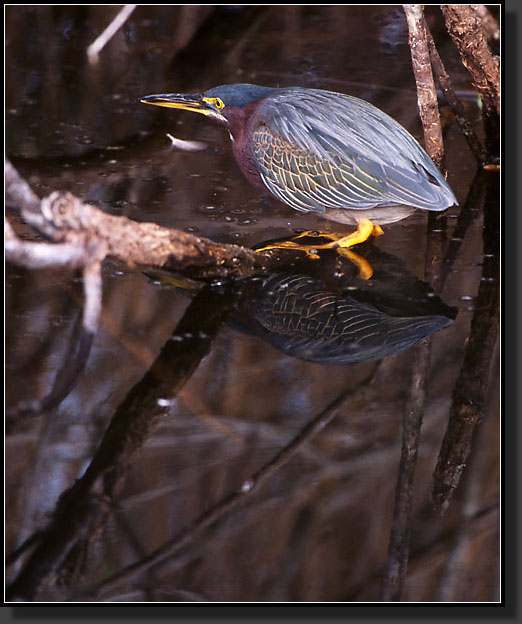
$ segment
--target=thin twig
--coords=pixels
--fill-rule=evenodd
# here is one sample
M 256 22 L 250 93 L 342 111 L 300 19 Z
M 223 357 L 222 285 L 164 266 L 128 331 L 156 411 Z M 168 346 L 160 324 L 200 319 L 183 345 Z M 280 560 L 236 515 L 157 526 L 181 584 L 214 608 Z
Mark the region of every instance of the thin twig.
M 37 544 L 43 535 L 44 531 L 38 530 L 31 534 L 28 538 L 6 557 L 6 567 L 13 565 L 21 556 L 31 548 Z
M 66 268 L 70 269 L 81 268 L 89 261 L 84 248 L 71 243 L 60 243 L 52 244 L 22 240 L 16 236 L 9 222 L 4 220 L 5 259 L 14 264 L 30 269 L 49 269 Z
M 465 201 L 461 206 L 456 225 L 446 247 L 443 260 L 441 264 L 441 274 L 439 290 L 442 290 L 451 271 L 470 225 L 481 213 L 484 205 L 486 186 L 486 172 L 480 167 L 478 167 L 474 178 Z
M 38 243 L 20 240 L 14 233 L 9 223 L 5 220 L 6 259 L 29 268 L 83 268 L 83 278 L 84 303 L 80 337 L 71 342 L 63 363 L 55 377 L 53 386 L 49 393 L 40 399 L 27 399 L 6 410 L 6 430 L 10 430 L 14 424 L 18 424 L 21 420 L 37 416 L 56 407 L 67 397 L 79 378 L 86 364 L 98 325 L 102 306 L 102 291 L 101 260 L 105 257 L 106 247 L 103 243 L 77 245 L 70 242 L 54 244 Z
M 450 78 L 437 51 L 433 38 L 428 28 L 426 28 L 427 39 L 431 63 L 435 77 L 447 102 L 455 116 L 456 121 L 473 154 L 480 164 L 486 164 L 489 160 L 488 155 L 479 140 L 468 118 L 460 101 L 457 97 L 453 89 Z
M 138 5 L 124 5 L 123 7 L 107 27 L 87 49 L 87 54 L 90 64 L 96 64 L 99 59 L 99 53 L 130 16 L 137 6 Z

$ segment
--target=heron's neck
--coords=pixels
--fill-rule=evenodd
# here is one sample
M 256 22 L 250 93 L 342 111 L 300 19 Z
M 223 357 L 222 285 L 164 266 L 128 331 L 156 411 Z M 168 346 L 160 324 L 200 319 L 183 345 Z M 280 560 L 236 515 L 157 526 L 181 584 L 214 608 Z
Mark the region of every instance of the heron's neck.
M 265 189 L 264 185 L 255 162 L 250 137 L 251 128 L 248 122 L 250 115 L 248 109 L 236 109 L 232 115 L 229 115 L 227 127 L 231 137 L 234 156 L 242 172 L 250 183 L 260 188 Z

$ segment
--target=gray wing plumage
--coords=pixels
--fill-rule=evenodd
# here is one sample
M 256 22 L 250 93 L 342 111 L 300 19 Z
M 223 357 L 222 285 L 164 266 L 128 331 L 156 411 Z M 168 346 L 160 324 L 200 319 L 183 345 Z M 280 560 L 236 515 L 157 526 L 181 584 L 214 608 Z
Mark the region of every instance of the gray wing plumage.
M 365 210 L 377 206 L 403 205 L 430 210 L 443 210 L 457 203 L 453 193 L 440 172 L 417 141 L 396 121 L 369 103 L 344 94 L 295 87 L 282 90 L 262 101 L 256 116 L 258 122 L 253 132 L 253 149 L 256 162 L 263 181 L 272 193 L 297 210 L 323 212 L 327 209 Z

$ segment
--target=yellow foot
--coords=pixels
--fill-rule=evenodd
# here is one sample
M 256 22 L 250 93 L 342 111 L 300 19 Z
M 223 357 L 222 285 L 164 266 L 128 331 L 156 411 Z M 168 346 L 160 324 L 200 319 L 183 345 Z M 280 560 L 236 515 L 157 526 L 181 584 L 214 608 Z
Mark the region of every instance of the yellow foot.
M 318 250 L 327 249 L 336 249 L 339 254 L 349 259 L 358 266 L 360 276 L 365 279 L 369 279 L 373 275 L 373 270 L 370 264 L 362 257 L 349 250 L 350 247 L 364 242 L 371 236 L 379 236 L 383 234 L 382 228 L 378 225 L 374 226 L 369 219 L 364 218 L 359 220 L 357 230 L 348 235 L 334 234 L 311 231 L 304 232 L 288 240 L 275 243 L 259 248 L 254 248 L 258 251 L 265 251 L 273 249 L 291 249 L 299 251 L 304 251 L 311 259 L 318 259 Z M 303 244 L 296 241 L 302 238 L 309 238 L 311 237 L 324 238 L 329 239 L 330 242 L 318 244 Z

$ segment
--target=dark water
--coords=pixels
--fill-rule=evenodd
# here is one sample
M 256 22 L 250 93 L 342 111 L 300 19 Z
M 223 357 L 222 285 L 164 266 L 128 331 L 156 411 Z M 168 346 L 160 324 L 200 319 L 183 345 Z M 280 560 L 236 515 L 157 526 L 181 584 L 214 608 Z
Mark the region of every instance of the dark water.
M 200 91 L 227 82 L 249 82 L 277 86 L 299 85 L 341 91 L 372 101 L 421 138 L 404 16 L 400 7 L 326 6 L 226 7 L 140 7 L 103 52 L 96 68 L 88 65 L 85 49 L 112 18 L 114 8 L 92 7 L 8 7 L 6 14 L 6 143 L 8 156 L 41 197 L 56 189 L 67 190 L 109 212 L 248 246 L 308 229 L 335 229 L 330 222 L 296 212 L 260 194 L 243 179 L 232 157 L 227 132 L 199 116 L 141 105 L 138 98 L 151 93 Z M 319 363 L 287 340 L 259 333 L 251 318 L 276 292 L 272 283 L 268 294 L 219 332 L 210 351 L 178 396 L 168 416 L 154 429 L 136 460 L 115 511 L 90 555 L 86 579 L 94 583 L 161 545 L 221 498 L 234 491 L 341 392 L 353 388 L 352 397 L 335 420 L 235 512 L 196 538 L 164 567 L 123 585 L 110 598 L 131 601 L 375 601 L 386 556 L 402 427 L 414 351 L 390 351 L 350 366 Z M 434 326 L 431 368 L 417 472 L 406 600 L 492 601 L 498 599 L 498 346 L 492 351 L 489 386 L 484 413 L 464 482 L 444 519 L 433 511 L 429 497 L 432 475 L 469 335 L 480 284 L 496 273 L 484 275 L 483 213 L 496 214 L 495 180 L 490 175 L 462 218 L 460 206 L 449 209 L 443 226 L 450 259 L 442 291 L 427 296 L 431 309 L 402 314 L 410 317 L 459 311 L 454 321 Z M 46 523 L 59 495 L 85 470 L 117 406 L 143 376 L 189 305 L 190 297 L 113 261 L 104 266 L 104 306 L 101 324 L 86 369 L 75 389 L 59 408 L 15 430 L 7 438 L 6 504 L 7 553 Z M 62 361 L 82 298 L 79 278 L 67 274 L 24 270 L 8 265 L 6 288 L 6 405 L 46 394 Z M 383 284 L 385 313 L 408 300 L 409 289 L 425 277 L 426 215 L 420 213 L 387 228 L 366 252 L 387 259 L 383 266 L 377 260 L 374 282 Z M 445 135 L 448 178 L 461 207 L 477 185 L 475 163 L 455 125 L 450 122 Z M 427 13 L 449 71 L 474 120 L 479 119 L 468 78 L 442 28 L 436 8 Z M 165 134 L 206 143 L 202 152 L 175 151 Z M 68 589 L 43 593 L 42 600 L 68 600 Z M 320 288 L 336 288 L 322 275 Z M 28 230 L 9 212 L 22 235 Z

